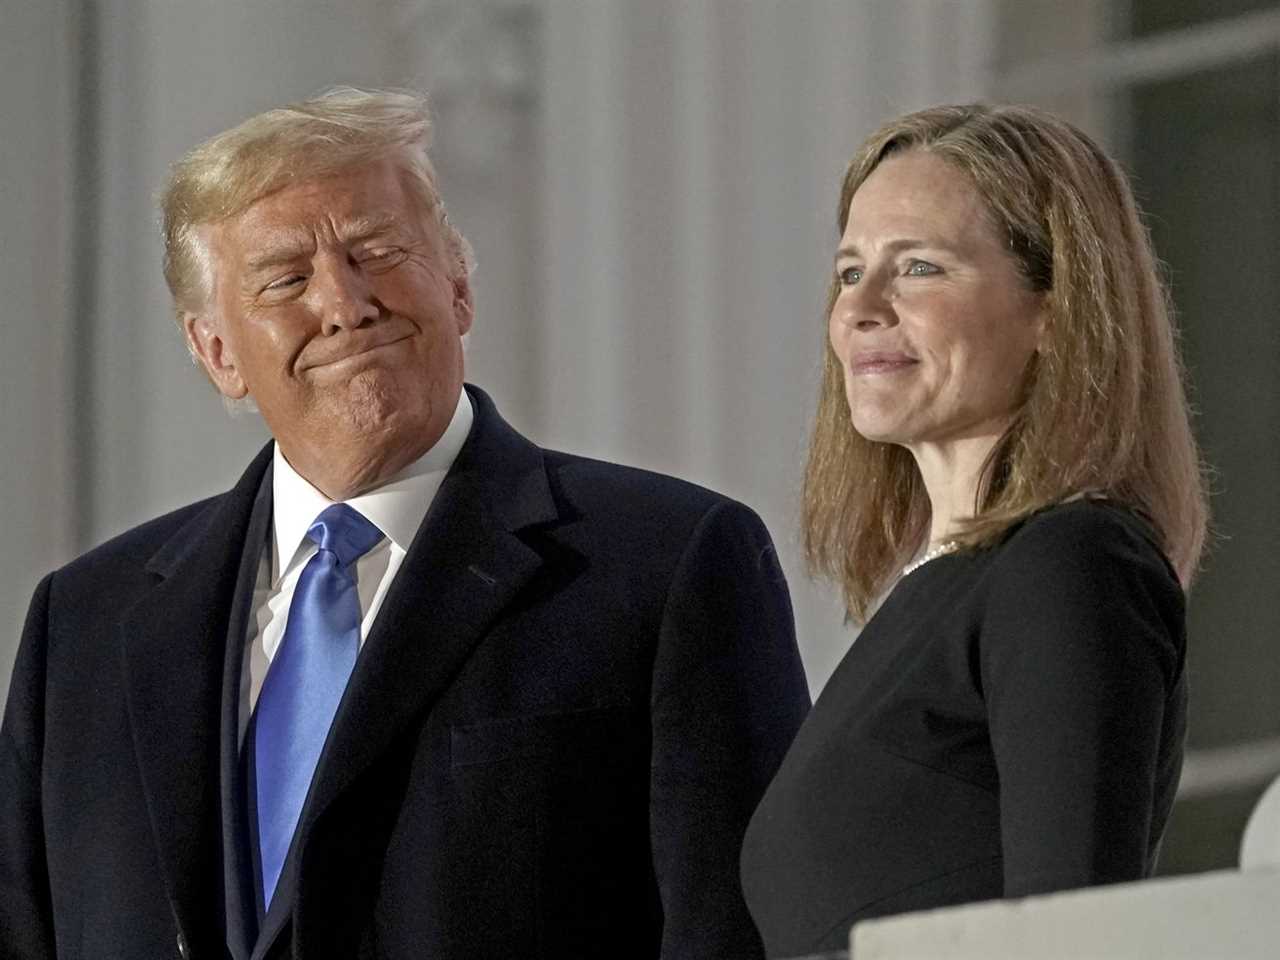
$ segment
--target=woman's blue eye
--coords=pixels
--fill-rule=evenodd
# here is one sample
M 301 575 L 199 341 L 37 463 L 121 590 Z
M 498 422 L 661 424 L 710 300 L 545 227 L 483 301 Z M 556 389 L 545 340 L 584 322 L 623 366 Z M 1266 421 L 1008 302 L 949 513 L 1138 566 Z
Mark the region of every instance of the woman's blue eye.
M 941 272 L 934 264 L 919 260 L 912 260 L 908 266 L 907 273 L 912 276 L 927 276 Z
M 859 282 L 862 276 L 862 269 L 858 267 L 847 267 L 838 272 L 838 277 L 841 284 L 846 285 L 853 285 Z

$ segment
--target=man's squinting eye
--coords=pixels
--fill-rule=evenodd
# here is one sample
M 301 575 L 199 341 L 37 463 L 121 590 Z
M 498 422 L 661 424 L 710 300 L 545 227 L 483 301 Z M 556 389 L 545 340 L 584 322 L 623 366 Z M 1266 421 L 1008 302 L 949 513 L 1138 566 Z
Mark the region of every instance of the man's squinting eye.
M 405 252 L 399 247 L 376 247 L 359 252 L 356 256 L 357 262 L 374 267 L 392 265 L 399 262 Z
M 861 267 L 854 267 L 850 266 L 838 271 L 838 278 L 840 283 L 845 286 L 850 286 L 856 284 L 861 280 L 863 272 Z
M 288 289 L 286 288 L 297 285 L 306 279 L 303 275 L 296 273 L 292 273 L 279 278 L 268 284 L 264 289 L 267 291 Z
M 928 262 L 919 260 L 912 259 L 908 264 L 905 272 L 911 276 L 927 276 L 939 273 L 941 272 L 940 268 Z

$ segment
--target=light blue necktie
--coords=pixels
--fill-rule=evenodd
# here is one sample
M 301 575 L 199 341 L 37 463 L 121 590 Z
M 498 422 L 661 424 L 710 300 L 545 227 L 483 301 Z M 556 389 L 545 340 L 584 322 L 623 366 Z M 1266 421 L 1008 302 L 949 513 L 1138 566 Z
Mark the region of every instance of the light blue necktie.
M 320 547 L 302 570 L 291 602 L 285 632 L 267 674 L 256 706 L 254 748 L 258 833 L 265 906 L 270 906 L 326 736 L 358 656 L 361 614 L 353 566 L 356 560 L 382 539 L 382 532 L 348 505 L 339 503 L 325 509 L 308 529 L 307 536 Z

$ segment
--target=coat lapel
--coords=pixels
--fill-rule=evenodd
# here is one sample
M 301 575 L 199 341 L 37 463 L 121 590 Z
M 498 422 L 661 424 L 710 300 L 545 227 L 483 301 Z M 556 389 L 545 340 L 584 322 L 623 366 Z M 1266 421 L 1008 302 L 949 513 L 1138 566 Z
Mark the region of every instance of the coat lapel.
M 189 944 L 223 944 L 223 896 L 219 804 L 219 739 L 225 648 L 232 602 L 254 501 L 270 456 L 270 445 L 255 460 L 235 488 L 196 516 L 149 561 L 147 569 L 160 578 L 150 594 L 127 611 L 122 620 L 125 686 L 136 754 L 163 876 L 178 925 Z
M 246 799 L 249 790 L 248 771 L 240 738 L 240 700 L 249 621 L 253 611 L 253 600 L 266 546 L 272 530 L 273 509 L 272 468 L 269 464 L 260 483 L 244 543 L 228 629 L 222 682 L 221 767 L 221 814 L 227 948 L 235 960 L 249 960 L 258 931 L 258 888 L 253 847 L 256 835 L 249 825 Z
M 476 423 L 411 546 L 360 657 L 317 772 L 306 820 L 312 823 L 341 792 L 386 749 L 393 737 L 439 698 L 495 618 L 542 565 L 542 559 L 515 534 L 524 527 L 557 519 L 540 451 L 503 422 L 484 393 L 471 388 L 476 404 Z
M 298 879 L 298 936 L 321 950 L 333 946 L 350 920 L 339 905 L 352 902 L 347 887 L 357 882 L 359 872 L 343 862 L 378 845 L 362 842 L 361 832 L 373 818 L 353 817 L 325 837 L 341 837 L 341 849 L 327 848 L 312 832 L 358 778 L 386 753 L 398 735 L 420 721 L 447 688 L 489 628 L 541 567 L 543 560 L 517 536 L 519 530 L 558 519 L 540 450 L 508 427 L 482 392 L 469 387 L 477 413 L 471 434 L 440 489 L 366 641 L 335 721 L 303 816 Z

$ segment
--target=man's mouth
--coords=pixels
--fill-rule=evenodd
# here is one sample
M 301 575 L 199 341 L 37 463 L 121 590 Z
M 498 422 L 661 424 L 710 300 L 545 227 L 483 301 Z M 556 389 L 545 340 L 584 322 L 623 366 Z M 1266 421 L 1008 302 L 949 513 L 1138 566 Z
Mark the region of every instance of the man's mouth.
M 302 369 L 306 370 L 333 367 L 338 367 L 345 364 L 355 364 L 362 360 L 372 356 L 407 340 L 409 336 L 401 336 L 394 338 L 372 342 L 356 346 L 351 349 L 307 363 Z

